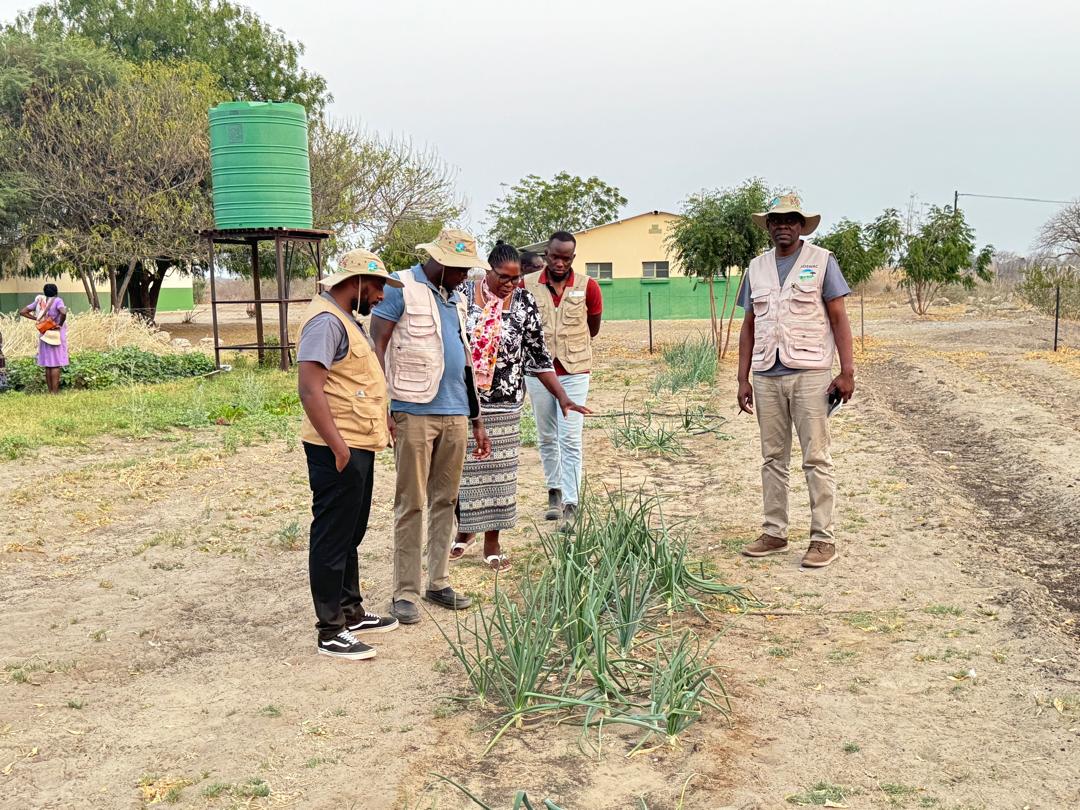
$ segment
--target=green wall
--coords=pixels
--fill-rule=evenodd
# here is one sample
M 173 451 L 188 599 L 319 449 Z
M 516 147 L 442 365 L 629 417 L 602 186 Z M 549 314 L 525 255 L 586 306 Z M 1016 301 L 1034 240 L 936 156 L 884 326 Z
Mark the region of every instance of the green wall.
M 194 306 L 192 289 L 188 288 L 163 288 L 159 295 L 158 312 L 190 311 Z M 0 293 L 0 313 L 14 313 L 23 307 L 33 302 L 35 293 Z M 79 313 L 90 310 L 89 301 L 84 292 L 65 292 L 60 295 L 71 313 Z M 102 293 L 104 307 L 108 308 L 108 294 L 107 290 Z
M 708 319 L 710 314 L 708 284 L 680 276 L 667 279 L 615 279 L 599 281 L 604 301 L 604 320 L 645 320 L 648 316 L 648 294 L 652 294 L 652 316 L 654 320 L 681 319 Z M 720 280 L 714 284 L 714 292 L 717 302 L 717 312 L 720 313 L 727 285 L 726 281 Z M 729 293 L 729 306 L 737 291 L 739 279 L 732 279 Z M 740 309 L 735 315 L 742 317 Z

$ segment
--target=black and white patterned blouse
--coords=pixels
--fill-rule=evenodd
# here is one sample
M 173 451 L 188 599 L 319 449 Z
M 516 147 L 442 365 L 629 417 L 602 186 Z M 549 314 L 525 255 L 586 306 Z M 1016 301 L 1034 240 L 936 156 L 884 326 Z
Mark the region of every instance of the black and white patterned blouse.
M 525 289 L 516 287 L 509 305 L 504 307 L 500 347 L 490 390 L 479 392 L 482 411 L 512 412 L 522 408 L 525 392 L 524 381 L 526 374 L 532 375 L 546 371 L 554 371 L 553 360 L 545 344 L 541 318 L 535 298 Z M 483 308 L 476 303 L 475 282 L 469 281 L 460 289 L 465 294 L 468 302 L 467 321 L 467 333 L 471 334 L 482 316 Z

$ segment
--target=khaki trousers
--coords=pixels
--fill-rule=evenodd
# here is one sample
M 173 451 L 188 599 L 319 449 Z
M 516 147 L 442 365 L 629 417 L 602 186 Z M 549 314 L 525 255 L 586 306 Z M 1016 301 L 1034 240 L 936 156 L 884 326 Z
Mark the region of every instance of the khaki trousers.
M 810 540 L 834 543 L 834 510 L 836 491 L 831 462 L 827 391 L 833 377 L 831 370 L 799 372 L 779 377 L 753 376 L 754 404 L 760 429 L 763 461 L 762 480 L 764 514 L 763 533 L 787 540 L 788 523 L 789 475 L 793 424 L 798 435 L 803 455 L 802 468 L 806 477 L 812 514 Z
M 449 553 L 455 529 L 455 508 L 467 446 L 468 422 L 467 416 L 417 415 L 395 412 L 396 433 L 395 450 L 396 476 L 394 546 L 394 599 L 418 603 L 420 598 L 425 508 L 427 513 L 427 562 L 429 589 L 440 590 L 449 586 Z

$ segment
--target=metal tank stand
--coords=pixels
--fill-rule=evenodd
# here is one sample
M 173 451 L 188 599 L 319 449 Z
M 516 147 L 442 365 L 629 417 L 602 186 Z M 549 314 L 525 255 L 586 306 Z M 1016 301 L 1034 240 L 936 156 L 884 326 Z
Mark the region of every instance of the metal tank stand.
M 205 230 L 199 234 L 208 242 L 210 277 L 210 297 L 214 343 L 215 365 L 220 369 L 222 351 L 256 351 L 261 363 L 267 351 L 280 351 L 280 369 L 289 370 L 291 363 L 291 351 L 296 345 L 289 342 L 288 325 L 289 303 L 308 303 L 312 298 L 282 298 L 282 292 L 286 287 L 286 264 L 291 251 L 307 251 L 315 268 L 318 281 L 323 277 L 323 259 L 322 242 L 331 236 L 333 232 L 317 229 L 259 228 L 255 229 Z M 251 252 L 251 273 L 254 298 L 218 300 L 216 286 L 215 245 L 249 245 Z M 255 304 L 256 342 L 228 345 L 221 344 L 218 314 L 219 305 Z M 259 264 L 259 244 L 265 241 L 273 241 L 275 251 L 278 298 L 265 298 L 261 295 Z M 267 345 L 265 341 L 262 308 L 262 304 L 278 304 L 278 346 Z

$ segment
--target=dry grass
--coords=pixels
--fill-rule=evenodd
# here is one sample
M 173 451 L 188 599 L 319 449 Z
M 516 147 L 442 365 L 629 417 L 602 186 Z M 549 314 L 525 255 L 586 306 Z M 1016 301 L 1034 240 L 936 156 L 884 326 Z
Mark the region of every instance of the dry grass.
M 1056 365 L 1075 375 L 1080 377 L 1080 349 L 1076 349 L 1066 346 L 1061 346 L 1057 352 L 1046 350 L 1042 351 L 1030 352 L 1025 355 L 1025 360 L 1042 360 Z
M 101 351 L 131 346 L 157 354 L 170 354 L 176 350 L 170 345 L 168 334 L 125 312 L 116 313 L 86 312 L 70 316 L 68 320 L 68 343 L 70 351 L 93 350 Z M 0 315 L 0 331 L 3 335 L 4 354 L 11 359 L 36 356 L 38 347 L 38 335 L 35 324 L 28 319 L 7 315 Z

